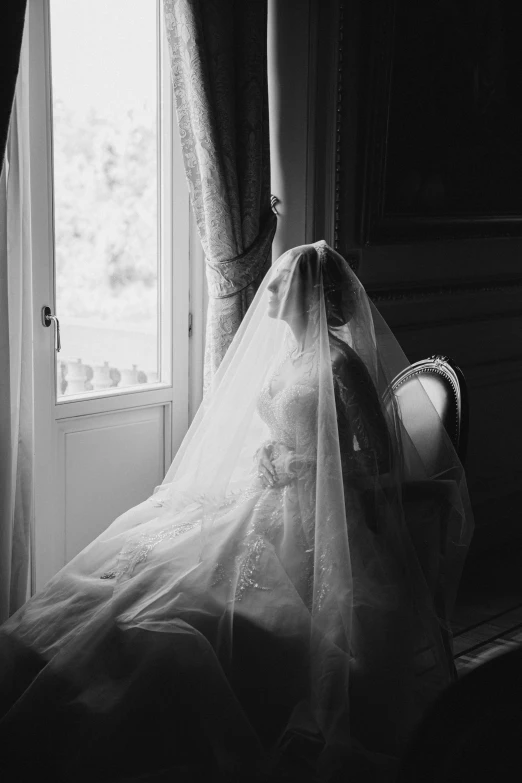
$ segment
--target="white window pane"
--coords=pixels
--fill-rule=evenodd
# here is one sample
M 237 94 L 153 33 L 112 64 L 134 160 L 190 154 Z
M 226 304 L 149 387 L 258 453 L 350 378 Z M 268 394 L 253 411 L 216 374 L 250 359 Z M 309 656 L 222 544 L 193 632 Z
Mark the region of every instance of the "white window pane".
M 114 387 L 128 387 L 158 381 L 158 315 L 158 101 L 157 3 L 150 0 L 51 0 L 51 46 L 54 172 L 56 307 L 61 327 L 62 351 L 57 355 L 59 396 L 80 393 L 95 394 Z

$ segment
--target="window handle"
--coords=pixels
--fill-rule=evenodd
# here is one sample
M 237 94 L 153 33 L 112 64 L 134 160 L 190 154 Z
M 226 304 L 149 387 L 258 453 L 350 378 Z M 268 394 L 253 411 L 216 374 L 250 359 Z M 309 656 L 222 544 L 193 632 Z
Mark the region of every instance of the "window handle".
M 56 328 L 55 335 L 56 333 L 56 341 L 55 348 L 58 353 L 61 349 L 60 327 L 58 318 L 54 315 L 52 315 L 51 308 L 48 306 L 44 306 L 42 309 L 42 322 L 45 327 L 49 327 L 54 320 Z

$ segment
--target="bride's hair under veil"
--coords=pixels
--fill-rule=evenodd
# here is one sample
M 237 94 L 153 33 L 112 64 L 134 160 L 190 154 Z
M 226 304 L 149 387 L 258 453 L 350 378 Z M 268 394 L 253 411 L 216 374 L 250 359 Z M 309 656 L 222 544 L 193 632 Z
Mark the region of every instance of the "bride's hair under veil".
M 346 261 L 323 241 L 290 249 L 277 260 L 260 287 L 163 482 L 153 493 L 150 518 L 132 528 L 110 527 L 73 560 L 10 621 L 6 630 L 49 659 L 55 655 L 89 694 L 87 676 L 109 690 L 117 678 L 96 662 L 96 645 L 110 622 L 123 632 L 145 632 L 172 655 L 161 657 L 169 683 L 179 680 L 184 693 L 190 693 L 190 711 L 220 769 L 248 771 L 249 779 L 274 774 L 299 740 L 315 750 L 309 758 L 321 780 L 329 780 L 341 763 L 354 772 L 381 767 L 391 775 L 394 763 L 424 708 L 451 680 L 452 666 L 442 640 L 442 621 L 406 524 L 402 495 L 405 482 L 440 482 L 447 488 L 446 500 L 436 511 L 426 502 L 426 519 L 444 531 L 444 562 L 438 562 L 447 608 L 451 609 L 473 527 L 463 470 L 433 406 L 419 382 L 419 409 L 429 418 L 441 444 L 436 461 L 427 462 L 404 423 L 394 397 L 384 399 L 391 381 L 409 362 Z M 271 463 L 275 474 L 269 482 L 260 466 Z

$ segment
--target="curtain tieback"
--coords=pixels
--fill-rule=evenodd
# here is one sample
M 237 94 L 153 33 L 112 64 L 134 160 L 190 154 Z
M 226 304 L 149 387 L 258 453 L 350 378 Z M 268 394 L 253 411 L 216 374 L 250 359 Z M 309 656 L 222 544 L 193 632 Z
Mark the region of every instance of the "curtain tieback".
M 267 216 L 256 239 L 245 252 L 229 260 L 217 262 L 207 261 L 207 280 L 209 297 L 218 299 L 225 298 L 238 293 L 256 280 L 264 270 L 272 244 L 277 224 L 277 217 L 271 211 Z

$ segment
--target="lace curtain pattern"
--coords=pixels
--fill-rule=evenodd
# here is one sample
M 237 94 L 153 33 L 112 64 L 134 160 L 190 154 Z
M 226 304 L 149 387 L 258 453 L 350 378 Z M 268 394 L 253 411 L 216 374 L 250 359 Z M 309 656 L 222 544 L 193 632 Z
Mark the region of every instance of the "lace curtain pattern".
M 209 384 L 223 357 L 270 264 L 270 250 L 277 221 L 270 208 L 270 173 L 267 76 L 267 0 L 164 0 L 164 10 L 178 122 L 191 201 L 207 263 L 206 269 L 209 294 L 205 359 L 205 387 Z

